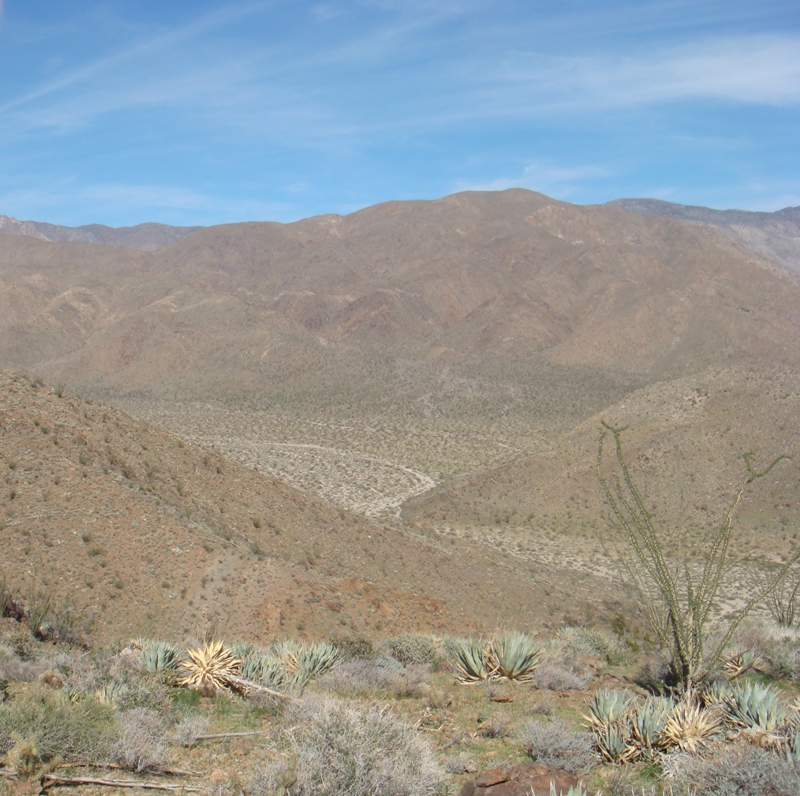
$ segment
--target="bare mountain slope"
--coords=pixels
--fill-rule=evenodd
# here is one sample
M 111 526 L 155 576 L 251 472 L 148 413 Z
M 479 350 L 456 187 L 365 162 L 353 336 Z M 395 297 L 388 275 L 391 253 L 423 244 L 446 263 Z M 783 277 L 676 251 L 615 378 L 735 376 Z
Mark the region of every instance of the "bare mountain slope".
M 800 207 L 788 207 L 772 213 L 735 210 L 721 211 L 699 206 L 688 206 L 652 199 L 617 199 L 606 204 L 643 215 L 660 215 L 717 227 L 727 232 L 752 249 L 783 264 L 796 273 L 800 273 Z
M 659 217 L 644 217 L 612 208 L 567 205 L 524 190 L 489 194 L 465 193 L 432 202 L 387 203 L 344 217 L 324 216 L 291 224 L 239 224 L 206 229 L 155 253 L 120 252 L 104 247 L 3 238 L 0 248 L 0 301 L 16 310 L 2 319 L 4 346 L 0 362 L 83 386 L 147 389 L 240 395 L 243 389 L 262 391 L 276 380 L 292 380 L 294 370 L 341 368 L 352 350 L 380 349 L 395 357 L 512 355 L 570 367 L 588 367 L 652 378 L 677 375 L 714 364 L 748 361 L 794 366 L 800 363 L 800 279 L 716 231 Z

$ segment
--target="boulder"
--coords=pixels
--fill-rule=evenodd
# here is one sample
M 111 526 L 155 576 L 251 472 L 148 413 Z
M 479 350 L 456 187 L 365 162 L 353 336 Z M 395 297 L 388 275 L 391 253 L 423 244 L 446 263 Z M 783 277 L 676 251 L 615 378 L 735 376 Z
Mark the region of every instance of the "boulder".
M 493 769 L 472 780 L 468 780 L 462 787 L 461 796 L 550 796 L 552 786 L 557 794 L 567 794 L 570 788 L 581 784 L 577 777 L 565 771 L 556 769 L 541 763 L 534 762 L 511 767 Z

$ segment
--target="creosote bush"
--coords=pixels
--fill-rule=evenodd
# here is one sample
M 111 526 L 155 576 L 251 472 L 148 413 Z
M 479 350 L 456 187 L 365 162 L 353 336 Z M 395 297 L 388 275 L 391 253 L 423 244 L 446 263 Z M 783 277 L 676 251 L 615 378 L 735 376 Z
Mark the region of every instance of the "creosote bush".
M 562 719 L 554 718 L 549 720 L 530 719 L 525 722 L 519 734 L 525 752 L 533 761 L 542 763 L 580 775 L 587 773 L 598 764 L 598 757 L 594 751 L 592 737 L 588 732 L 571 730 Z
M 297 727 L 294 734 L 293 752 L 296 763 L 297 784 L 293 792 L 301 796 L 371 796 L 375 794 L 417 796 L 434 793 L 442 781 L 442 773 L 432 750 L 420 733 L 398 720 L 385 705 L 349 703 L 330 698 L 308 700 L 289 707 L 291 723 Z

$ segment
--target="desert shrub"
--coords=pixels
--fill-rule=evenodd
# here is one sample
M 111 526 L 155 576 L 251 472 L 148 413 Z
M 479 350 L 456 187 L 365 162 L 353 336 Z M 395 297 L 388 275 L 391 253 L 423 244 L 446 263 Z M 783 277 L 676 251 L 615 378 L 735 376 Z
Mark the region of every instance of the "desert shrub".
M 332 643 L 338 647 L 341 653 L 343 660 L 347 661 L 356 659 L 361 660 L 373 660 L 377 653 L 373 641 L 368 636 L 358 635 L 353 636 L 346 636 L 336 637 L 332 639 Z
M 671 679 L 671 675 L 669 663 L 662 656 L 657 656 L 644 661 L 636 673 L 633 678 L 633 682 L 637 685 L 654 694 L 662 693 L 668 688 L 668 684 Z
M 0 644 L 0 679 L 24 682 L 29 682 L 36 679 L 42 670 L 38 664 L 21 660 L 16 651 L 10 644 Z
M 393 657 L 406 666 L 410 664 L 425 664 L 436 665 L 441 659 L 436 643 L 432 637 L 420 634 L 405 633 L 388 640 L 387 644 Z
M 60 600 L 53 600 L 47 617 L 49 626 L 47 634 L 49 638 L 74 646 L 88 648 L 87 640 L 93 625 L 93 620 L 83 611 L 78 608 L 72 597 L 68 596 Z
M 800 679 L 800 648 L 796 639 L 791 636 L 787 636 L 765 644 L 763 648 L 762 657 L 767 664 L 772 675 L 777 679 Z
M 348 703 L 329 698 L 294 704 L 289 711 L 291 720 L 298 725 L 294 745 L 297 781 L 295 792 L 303 796 L 372 796 L 377 793 L 386 796 L 421 796 L 435 792 L 442 780 L 442 774 L 433 752 L 419 733 L 401 722 L 384 706 Z
M 336 667 L 317 681 L 317 687 L 323 690 L 330 691 L 344 695 L 363 695 L 384 691 L 398 692 L 430 680 L 430 671 L 428 667 L 410 667 L 406 669 L 394 659 L 383 658 L 374 661 L 362 660 L 351 660 Z
M 176 743 L 182 746 L 193 746 L 197 741 L 198 737 L 204 734 L 208 726 L 208 718 L 204 716 L 186 716 L 180 720 L 176 726 L 175 733 L 175 739 Z
M 594 751 L 592 737 L 588 732 L 570 730 L 562 719 L 555 718 L 545 721 L 534 719 L 525 721 L 519 735 L 525 753 L 534 761 L 541 762 L 577 774 L 585 774 L 596 766 L 599 761 Z
M 511 736 L 511 726 L 508 717 L 503 715 L 494 715 L 480 723 L 478 729 L 481 736 L 488 738 L 505 738 Z
M 15 694 L 15 698 L 0 705 L 0 749 L 10 749 L 12 734 L 17 733 L 21 738 L 33 738 L 43 761 L 58 755 L 66 759 L 103 760 L 118 737 L 118 728 L 114 708 L 91 697 L 72 702 L 63 692 L 45 688 L 27 688 Z
M 259 764 L 253 770 L 246 792 L 255 796 L 286 796 L 292 792 L 297 782 L 296 769 L 296 758 L 283 758 L 277 760 Z
M 559 633 L 557 638 L 561 645 L 559 660 L 572 665 L 581 655 L 600 659 L 609 664 L 619 663 L 624 653 L 623 648 L 618 638 L 602 631 L 587 628 L 565 627 Z
M 537 669 L 534 676 L 534 683 L 538 688 L 555 691 L 581 690 L 592 678 L 592 674 L 584 674 L 580 675 L 570 669 L 554 664 L 544 664 Z
M 665 772 L 676 796 L 687 794 L 713 794 L 719 796 L 794 796 L 800 792 L 800 772 L 783 758 L 759 748 L 748 746 L 724 747 L 714 754 L 701 756 L 682 753 L 665 760 Z
M 142 773 L 162 770 L 167 765 L 166 723 L 162 716 L 152 710 L 145 708 L 135 708 L 124 713 L 120 720 L 120 737 L 110 750 L 109 757 L 112 762 L 134 773 Z

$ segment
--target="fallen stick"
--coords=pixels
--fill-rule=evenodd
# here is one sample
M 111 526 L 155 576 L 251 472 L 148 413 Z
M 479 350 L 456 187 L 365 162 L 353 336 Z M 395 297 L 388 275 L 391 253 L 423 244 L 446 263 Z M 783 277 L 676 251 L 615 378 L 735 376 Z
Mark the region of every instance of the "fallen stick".
M 57 768 L 85 767 L 101 769 L 124 770 L 128 770 L 123 766 L 118 764 L 93 762 L 89 761 L 72 761 L 61 763 Z M 152 774 L 162 774 L 170 776 L 199 776 L 200 772 L 195 771 L 166 768 L 162 768 L 157 771 L 149 772 Z
M 259 735 L 263 734 L 264 731 L 247 731 L 245 732 L 236 732 L 224 733 L 206 734 L 194 736 L 194 741 L 234 737 L 239 737 Z
M 149 782 L 125 780 L 116 780 L 93 778 L 79 778 L 50 774 L 45 774 L 41 779 L 43 789 L 56 785 L 94 785 L 124 788 L 137 788 L 167 791 L 198 792 L 203 792 L 202 789 L 181 784 L 166 784 L 155 782 Z
M 17 779 L 17 775 L 9 771 L 0 770 L 0 776 L 15 780 Z

